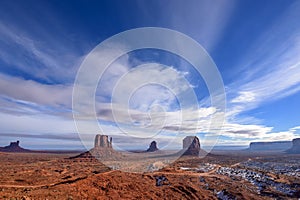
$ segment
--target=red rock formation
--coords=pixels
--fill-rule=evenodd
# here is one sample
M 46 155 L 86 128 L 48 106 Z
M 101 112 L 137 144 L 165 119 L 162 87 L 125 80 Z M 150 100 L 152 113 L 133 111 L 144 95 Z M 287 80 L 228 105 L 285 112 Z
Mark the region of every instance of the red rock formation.
M 188 136 L 183 139 L 183 148 L 184 152 L 183 155 L 191 155 L 198 156 L 201 149 L 200 146 L 199 138 L 195 136 Z
M 160 149 L 157 148 L 157 144 L 156 141 L 152 141 L 148 149 L 147 148 L 147 152 L 154 152 Z
M 108 140 L 108 136 L 106 135 L 102 135 L 98 134 L 97 136 L 96 134 L 94 146 L 95 148 L 100 147 L 108 148 L 112 148 L 112 138 L 110 138 L 110 140 Z
M 0 146 L 0 151 L 7 152 L 30 152 L 30 150 L 25 149 L 19 146 L 19 141 L 15 142 L 11 142 L 9 146 L 1 147 Z
M 107 160 L 114 160 L 118 159 L 123 158 L 123 155 L 112 148 L 112 138 L 108 139 L 109 138 L 107 135 L 103 135 L 97 134 L 95 137 L 94 148 L 93 148 L 86 152 L 80 154 L 74 157 L 70 157 L 73 159 L 73 158 L 84 159 L 95 160 L 96 162 L 96 159 L 104 161 Z

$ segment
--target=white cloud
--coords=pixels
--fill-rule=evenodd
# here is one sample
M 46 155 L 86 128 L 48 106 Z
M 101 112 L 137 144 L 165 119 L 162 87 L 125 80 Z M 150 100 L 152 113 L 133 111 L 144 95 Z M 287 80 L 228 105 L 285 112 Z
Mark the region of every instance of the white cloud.
M 113 105 L 116 109 L 112 112 L 110 104 L 102 104 L 104 103 L 98 105 L 98 119 L 117 123 L 121 129 L 126 130 L 132 134 L 137 134 L 141 137 L 141 132 L 145 132 L 146 136 L 157 131 L 168 131 L 176 133 L 181 132 L 191 133 L 194 134 L 201 131 L 208 131 L 211 122 L 210 120 L 213 114 L 217 114 L 216 109 L 211 107 L 205 108 L 200 108 L 196 110 L 192 108 L 173 111 L 158 110 L 142 111 L 129 109 L 121 105 Z M 92 116 L 90 114 L 90 119 Z
M 252 46 L 249 47 L 249 51 L 238 65 L 241 72 L 238 77 L 240 77 L 228 86 L 228 94 L 231 98 L 231 104 L 228 104 L 229 118 L 236 120 L 235 116 L 245 111 L 251 110 L 263 104 L 272 102 L 296 93 L 300 91 L 300 36 L 300 29 L 297 25 L 299 21 L 293 16 L 299 15 L 300 4 L 297 2 L 290 6 L 277 20 L 266 29 Z
M 192 87 L 181 72 L 178 71 L 171 67 L 165 66 L 159 64 L 153 63 L 147 63 L 140 66 L 129 71 L 121 77 L 113 88 L 112 99 L 113 103 L 123 104 L 136 109 L 148 109 L 151 105 L 156 104 L 164 105 L 165 109 L 169 109 L 169 107 L 177 98 L 180 104 L 180 95 L 185 92 L 192 89 Z
M 209 1 L 201 1 L 201 7 L 198 1 L 192 1 L 188 4 L 178 1 L 177 3 L 176 1 L 164 8 L 164 13 L 173 13 L 176 9 L 176 15 L 171 15 L 171 20 L 173 27 L 176 27 L 176 30 L 181 31 L 196 39 L 200 44 L 204 46 L 207 51 L 212 51 L 218 43 L 227 24 L 231 16 L 234 12 L 236 2 L 232 1 L 217 1 L 213 2 Z
M 297 130 L 300 130 L 300 126 L 298 126 L 291 128 L 290 131 L 295 132 L 297 132 Z
M 13 99 L 25 101 L 34 103 L 38 104 L 56 106 L 64 106 L 70 108 L 71 102 L 72 86 L 60 85 L 61 84 L 53 85 L 42 84 L 38 82 L 30 80 L 25 80 L 21 78 L 14 77 L 6 75 L 0 73 L 0 93 L 2 96 L 6 96 Z
M 43 134 L 52 133 L 72 133 L 76 132 L 75 126 L 73 120 L 63 119 L 65 118 L 58 117 L 51 115 L 42 114 L 34 115 L 14 115 L 7 113 L 0 113 L 1 125 L 1 132 L 11 133 L 45 133 Z
M 247 91 L 241 91 L 240 93 L 239 91 L 239 96 L 235 98 L 232 100 L 230 101 L 233 103 L 244 103 L 251 102 L 255 101 L 255 93 Z
M 252 125 L 230 124 L 225 124 L 221 134 L 223 136 L 230 137 L 229 142 L 236 143 L 237 143 L 238 140 L 241 144 L 247 144 L 250 142 L 256 142 L 263 141 L 261 142 L 270 141 L 290 141 L 294 139 L 295 138 L 300 137 L 300 134 L 295 131 L 300 127 L 293 127 L 286 131 L 276 132 L 272 132 L 273 127 L 268 127 L 261 125 Z
M 283 63 L 282 62 L 278 68 L 273 72 L 268 73 L 259 78 L 252 81 L 244 85 L 243 86 L 244 90 L 249 91 L 256 99 L 256 103 L 260 103 L 264 101 L 267 101 L 284 97 L 287 94 L 291 95 L 290 89 L 294 89 L 294 86 L 299 85 L 300 81 L 299 77 L 300 75 L 300 62 L 296 62 L 298 63 L 288 66 Z M 294 93 L 300 90 L 293 90 Z M 299 55 L 296 57 L 300 56 L 300 53 Z

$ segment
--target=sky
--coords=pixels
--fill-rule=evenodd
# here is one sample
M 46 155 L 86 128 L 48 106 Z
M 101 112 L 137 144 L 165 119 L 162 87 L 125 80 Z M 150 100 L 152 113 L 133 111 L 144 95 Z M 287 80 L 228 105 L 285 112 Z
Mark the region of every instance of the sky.
M 126 1 L 41 1 L 1 0 L 0 5 L 0 146 L 8 145 L 10 141 L 20 140 L 23 147 L 34 149 L 77 149 L 91 146 L 93 136 L 98 133 L 91 132 L 89 118 L 83 119 L 87 130 L 82 133 L 78 132 L 73 118 L 72 93 L 78 70 L 91 52 L 97 45 L 114 35 L 127 30 L 144 27 L 157 27 L 171 29 L 189 36 L 203 47 L 215 63 L 223 81 L 226 95 L 226 112 L 213 107 L 206 83 L 189 62 L 177 55 L 159 49 L 144 49 L 130 52 L 113 61 L 99 81 L 95 95 L 95 112 L 99 125 L 104 133 L 113 136 L 116 147 L 121 149 L 146 148 L 153 138 L 157 140 L 159 146 L 167 148 L 181 148 L 181 139 L 188 135 L 196 135 L 207 145 L 247 145 L 251 142 L 289 140 L 300 137 L 300 114 L 299 110 L 300 90 L 300 2 L 291 0 L 257 0 L 237 1 L 233 0 L 167 1 L 154 0 Z M 197 108 L 193 105 L 180 106 L 180 101 L 190 88 L 195 92 L 197 99 Z M 221 130 L 209 126 L 213 116 L 222 114 L 225 116 Z M 138 83 L 145 81 L 156 83 L 161 82 L 168 84 L 176 90 L 175 94 L 162 85 L 157 84 L 139 85 L 130 96 L 130 100 L 125 99 Z M 219 135 L 218 140 L 211 139 L 217 131 Z M 109 55 L 109 49 L 102 56 Z

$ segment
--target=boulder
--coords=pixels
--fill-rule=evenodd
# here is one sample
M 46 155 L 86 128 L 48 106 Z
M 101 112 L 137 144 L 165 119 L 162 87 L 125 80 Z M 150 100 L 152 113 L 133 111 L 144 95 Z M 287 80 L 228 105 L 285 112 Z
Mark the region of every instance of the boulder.
M 152 141 L 148 149 L 147 148 L 147 152 L 154 152 L 160 150 L 157 148 L 157 144 L 156 141 Z

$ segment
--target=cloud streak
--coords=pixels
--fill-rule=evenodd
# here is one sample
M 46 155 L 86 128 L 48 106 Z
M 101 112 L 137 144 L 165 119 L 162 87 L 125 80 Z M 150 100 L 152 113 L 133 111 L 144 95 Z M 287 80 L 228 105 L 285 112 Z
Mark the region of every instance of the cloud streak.
M 241 69 L 244 69 L 237 80 L 227 86 L 228 90 L 228 96 L 232 97 L 229 101 L 229 111 L 233 115 L 237 115 L 243 112 L 251 110 L 263 104 L 271 102 L 294 94 L 300 91 L 300 52 L 300 23 L 295 16 L 299 16 L 299 11 L 300 6 L 299 2 L 294 2 L 278 20 L 273 23 L 249 49 L 248 54 L 244 57 L 243 62 L 239 63 Z
M 1 60 L 20 72 L 29 76 L 34 79 L 51 83 L 69 83 L 73 81 L 79 64 L 83 57 L 83 55 L 71 48 L 66 48 L 62 43 L 63 41 L 59 38 L 52 38 L 56 35 L 38 30 L 37 31 L 44 33 L 40 39 L 32 39 L 26 32 L 11 24 L 9 25 L 0 22 L 0 44 L 6 48 L 0 48 Z M 36 24 L 36 27 L 41 29 L 40 24 Z M 43 41 L 52 41 L 52 43 L 47 43 Z M 31 73 L 27 73 L 29 68 L 31 69 Z M 20 53 L 16 54 L 16 49 Z
M 3 96 L 9 97 L 13 99 L 30 102 L 32 103 L 44 105 L 55 106 L 59 107 L 60 106 L 64 106 L 70 108 L 71 106 L 71 102 L 72 86 L 58 84 L 54 85 L 43 84 L 32 80 L 25 80 L 22 78 L 14 77 L 6 75 L 0 73 L 0 94 Z

